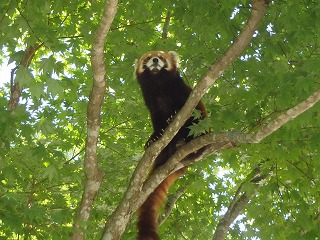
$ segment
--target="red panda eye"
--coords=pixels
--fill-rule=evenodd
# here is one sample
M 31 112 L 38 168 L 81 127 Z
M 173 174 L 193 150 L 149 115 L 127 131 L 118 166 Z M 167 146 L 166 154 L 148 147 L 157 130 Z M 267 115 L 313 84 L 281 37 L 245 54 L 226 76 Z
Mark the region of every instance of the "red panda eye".
M 149 61 L 151 58 L 149 55 L 146 59 L 146 61 Z
M 161 56 L 159 56 L 159 59 L 163 61 L 165 59 Z

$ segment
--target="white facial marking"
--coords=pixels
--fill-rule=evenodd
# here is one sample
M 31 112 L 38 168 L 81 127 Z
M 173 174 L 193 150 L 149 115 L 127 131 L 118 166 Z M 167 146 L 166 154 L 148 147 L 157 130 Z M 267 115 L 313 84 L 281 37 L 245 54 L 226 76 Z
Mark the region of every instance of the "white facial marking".
M 151 53 L 146 59 L 146 61 L 144 65 L 147 68 L 152 72 L 156 73 L 160 71 L 160 70 L 166 66 L 166 63 L 162 57 L 160 53 L 156 56 L 152 56 Z
M 156 74 L 162 69 L 164 69 L 168 71 L 171 71 L 174 67 L 179 68 L 179 56 L 177 52 L 171 51 L 167 52 L 159 51 L 157 52 L 151 52 L 147 55 L 143 56 L 144 57 L 137 60 L 136 59 L 135 66 L 135 71 L 138 73 L 142 73 L 147 69 L 149 69 L 152 73 Z

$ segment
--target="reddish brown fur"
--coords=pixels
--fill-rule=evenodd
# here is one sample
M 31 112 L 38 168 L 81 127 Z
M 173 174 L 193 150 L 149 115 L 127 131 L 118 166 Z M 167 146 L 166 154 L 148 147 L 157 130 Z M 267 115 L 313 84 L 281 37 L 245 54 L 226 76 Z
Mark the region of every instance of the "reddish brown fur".
M 135 73 L 138 79 L 143 95 L 146 104 L 150 112 L 154 131 L 146 144 L 146 147 L 157 139 L 168 124 L 167 120 L 173 116 L 182 108 L 192 89 L 184 83 L 178 71 L 178 55 L 173 52 L 152 51 L 145 54 L 136 61 L 136 66 Z M 139 209 L 138 230 L 138 240 L 158 240 L 160 239 L 157 233 L 158 227 L 158 218 L 159 210 L 167 194 L 169 187 L 186 171 L 186 167 L 169 175 L 153 192 Z M 198 122 L 200 120 L 190 117 L 172 140 L 163 150 L 156 159 L 153 170 L 165 163 L 168 159 L 177 149 L 180 144 L 181 140 L 187 142 L 191 140 L 193 136 L 188 136 L 189 131 L 188 126 Z M 160 70 L 153 71 L 148 68 L 151 58 L 151 63 L 166 62 Z M 206 117 L 207 113 L 204 104 L 200 101 L 196 108 L 202 112 L 202 118 Z M 157 57 L 157 61 L 152 59 Z
M 139 212 L 140 216 L 139 217 L 139 221 L 138 225 L 139 229 L 138 238 L 140 240 L 157 240 L 161 239 L 157 236 L 159 208 L 160 209 L 165 198 L 166 198 L 169 187 L 185 172 L 185 169 L 182 169 L 173 173 L 166 178 L 150 195 L 141 207 L 140 206 Z

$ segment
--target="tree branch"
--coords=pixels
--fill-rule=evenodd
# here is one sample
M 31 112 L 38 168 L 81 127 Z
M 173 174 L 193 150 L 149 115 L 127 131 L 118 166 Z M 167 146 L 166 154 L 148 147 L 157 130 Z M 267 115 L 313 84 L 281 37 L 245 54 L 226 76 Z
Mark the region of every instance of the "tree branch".
M 11 110 L 15 110 L 19 102 L 19 101 L 21 94 L 21 90 L 19 82 L 19 78 L 14 81 L 14 76 L 15 72 L 18 68 L 19 65 L 21 65 L 25 68 L 28 68 L 36 52 L 43 44 L 44 43 L 41 44 L 35 44 L 32 46 L 27 47 L 25 54 L 23 58 L 19 64 L 11 71 L 11 81 L 10 79 L 11 86 L 10 90 L 9 108 Z
M 260 137 L 258 142 L 257 139 L 256 134 L 247 134 L 240 132 L 209 133 L 194 139 L 181 147 L 170 157 L 166 163 L 158 168 L 148 177 L 144 183 L 140 193 L 139 198 L 136 202 L 138 205 L 145 200 L 145 199 L 154 189 L 157 186 L 170 174 L 184 167 L 188 166 L 209 155 L 222 149 L 227 149 L 235 147 L 238 143 L 257 143 L 266 137 L 293 118 L 311 107 L 320 100 L 319 94 L 320 90 L 318 91 L 302 102 L 298 104 L 281 115 L 268 125 L 277 127 L 267 127 L 263 128 L 256 133 L 265 132 L 264 129 L 268 129 L 268 134 L 264 134 L 262 139 Z M 235 202 L 230 205 L 230 210 L 220 224 L 221 229 L 218 229 L 214 239 L 224 239 L 220 236 L 225 236 L 227 230 L 223 227 L 227 225 L 229 226 L 232 222 L 241 212 L 246 205 L 253 197 L 258 186 L 256 184 L 255 191 L 251 194 L 244 194 Z M 256 183 L 267 177 L 266 175 L 261 175 L 259 170 L 255 169 L 252 173 L 251 183 Z M 136 206 L 134 205 L 133 209 L 135 212 Z
M 235 147 L 238 143 L 258 143 L 271 134 L 276 131 L 282 126 L 292 119 L 293 119 L 312 107 L 315 104 L 320 101 L 320 89 L 310 96 L 305 100 L 288 110 L 284 113 L 279 116 L 271 122 L 266 126 L 261 128 L 254 134 L 248 134 L 240 132 L 231 132 L 213 133 L 213 132 L 200 136 L 196 138 L 184 145 L 179 148 L 171 157 L 168 162 L 172 161 L 172 165 L 176 165 L 175 171 L 183 167 L 193 164 L 199 157 L 195 158 L 192 154 L 189 158 L 185 158 L 189 155 L 198 151 L 202 151 L 203 158 L 204 157 L 209 155 L 218 150 L 217 144 L 221 144 L 221 149 L 231 148 Z
M 304 101 L 298 104 L 292 108 L 288 110 L 283 114 L 282 114 L 266 126 L 262 128 L 257 132 L 254 134 L 250 140 L 250 142 L 255 143 L 257 143 L 274 132 L 290 120 L 298 116 L 310 108 L 316 103 L 320 100 L 320 89 L 314 93 L 310 96 Z
M 100 116 L 101 107 L 103 103 L 106 86 L 106 73 L 104 57 L 104 47 L 106 38 L 109 31 L 117 10 L 118 0 L 107 0 L 104 9 L 102 17 L 94 37 L 91 60 L 93 72 L 93 86 L 90 94 L 87 112 L 87 129 L 86 150 L 84 162 L 84 169 L 87 180 L 82 197 L 73 225 L 73 232 L 70 239 L 83 239 L 86 228 L 86 223 L 90 216 L 93 205 L 93 202 L 98 192 L 104 176 L 103 172 L 99 169 L 97 155 L 97 144 L 101 121 Z
M 290 120 L 299 115 L 311 107 L 320 100 L 320 90 L 318 90 L 304 101 L 298 104 L 281 115 L 265 127 L 263 127 L 255 134 L 246 134 L 239 132 L 211 133 L 201 136 L 180 147 L 170 158 L 166 164 L 161 167 L 147 179 L 142 192 L 146 191 L 149 194 L 148 188 L 151 188 L 151 183 L 154 183 L 159 177 L 165 171 L 165 176 L 181 168 L 192 164 L 203 157 L 200 157 L 192 154 L 203 149 L 204 155 L 208 155 L 220 149 L 230 148 L 235 146 L 239 143 L 257 143 L 274 132 Z M 242 211 L 255 194 L 259 186 L 257 183 L 266 178 L 270 175 L 261 175 L 259 168 L 255 168 L 250 175 L 250 182 L 254 184 L 254 190 L 250 193 L 245 193 L 238 197 L 242 189 L 243 183 L 239 188 L 224 217 L 220 220 L 213 238 L 215 240 L 225 239 L 227 233 L 230 225 Z
M 184 193 L 186 189 L 186 186 L 182 186 L 184 187 L 180 187 L 175 194 L 172 194 L 167 197 L 168 199 L 166 204 L 164 208 L 164 213 L 163 215 L 159 217 L 159 226 L 168 218 L 175 204 L 178 200 Z
M 230 226 L 234 220 L 238 217 L 245 207 L 254 196 L 257 191 L 259 186 L 259 182 L 267 178 L 270 174 L 261 174 L 260 167 L 256 167 L 249 175 L 249 179 L 240 184 L 239 188 L 238 188 L 234 197 L 229 206 L 227 211 L 224 216 L 220 220 L 216 228 L 216 230 L 212 239 L 215 240 L 223 240 L 225 239 Z M 240 194 L 243 190 L 243 185 L 248 182 L 251 183 L 252 187 L 251 191 L 245 192 L 240 196 Z
M 240 54 L 250 42 L 254 33 L 256 30 L 266 11 L 268 5 L 267 5 L 265 0 L 252 0 L 252 11 L 250 17 L 246 23 L 239 35 L 234 42 L 228 49 L 208 70 L 192 91 L 186 103 L 179 113 L 170 126 L 172 127 L 172 131 L 172 132 L 176 133 L 188 118 L 191 114 L 193 110 L 202 97 L 207 91 L 227 68 L 230 64 L 236 60 Z M 167 133 L 165 131 L 164 138 Z
M 167 39 L 168 37 L 169 28 L 170 24 L 171 14 L 171 10 L 168 10 L 167 13 L 164 24 L 162 34 L 162 39 Z
M 172 171 L 175 171 L 181 168 L 192 164 L 200 158 L 197 154 L 192 156 L 192 153 L 196 153 L 202 150 L 201 157 L 202 158 L 211 154 L 219 149 L 233 148 L 240 143 L 258 143 L 284 125 L 289 121 L 293 119 L 312 107 L 318 102 L 320 101 L 320 89 L 319 89 L 305 100 L 299 103 L 279 116 L 267 125 L 267 126 L 259 128 L 257 132 L 253 134 L 249 134 L 240 132 L 228 132 L 216 133 L 212 132 L 198 137 L 194 139 L 186 144 L 180 147 L 171 157 L 166 164 L 170 163 L 170 169 L 173 165 L 177 167 Z

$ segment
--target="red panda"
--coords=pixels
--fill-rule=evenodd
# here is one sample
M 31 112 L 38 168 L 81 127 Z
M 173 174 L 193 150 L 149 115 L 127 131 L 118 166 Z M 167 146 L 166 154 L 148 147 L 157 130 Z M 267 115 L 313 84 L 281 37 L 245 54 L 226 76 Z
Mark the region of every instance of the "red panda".
M 151 51 L 146 53 L 136 60 L 135 67 L 135 74 L 140 85 L 145 103 L 150 112 L 153 128 L 153 132 L 145 146 L 146 148 L 160 137 L 172 118 L 183 106 L 192 90 L 192 88 L 185 84 L 179 72 L 179 57 L 177 53 L 173 51 L 166 52 L 162 51 Z M 160 239 L 157 233 L 158 227 L 158 218 L 159 210 L 167 194 L 168 189 L 174 182 L 178 178 L 186 171 L 186 167 L 169 175 L 150 195 L 139 209 L 138 226 L 138 240 L 158 240 Z M 181 141 L 186 142 L 190 141 L 193 137 L 189 135 L 189 128 L 193 123 L 197 123 L 200 120 L 190 117 L 166 147 L 162 151 L 156 159 L 152 170 L 164 164 L 173 153 L 177 150 L 181 143 Z M 201 118 L 208 116 L 204 105 L 201 100 L 196 107 L 201 113 Z

